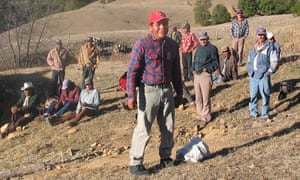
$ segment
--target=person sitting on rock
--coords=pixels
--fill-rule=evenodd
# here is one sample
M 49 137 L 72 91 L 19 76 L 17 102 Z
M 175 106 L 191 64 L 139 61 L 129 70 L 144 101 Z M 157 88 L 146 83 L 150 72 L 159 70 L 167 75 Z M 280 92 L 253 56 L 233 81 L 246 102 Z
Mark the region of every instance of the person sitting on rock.
M 85 115 L 91 116 L 95 116 L 98 109 L 98 107 L 100 104 L 100 95 L 97 89 L 96 90 L 93 86 L 92 80 L 90 78 L 86 78 L 84 82 L 85 82 L 85 89 L 82 90 L 80 94 L 79 100 L 77 105 L 75 118 L 73 118 L 69 125 L 72 127 L 78 125 L 79 122 L 81 118 Z
M 11 132 L 15 131 L 17 126 L 23 126 L 27 124 L 35 118 L 39 113 L 38 107 L 39 103 L 39 98 L 32 83 L 33 82 L 25 82 L 23 87 L 20 89 L 24 92 L 21 95 L 20 99 L 18 100 L 16 104 L 11 107 L 11 121 L 9 125 L 9 132 Z
M 63 82 L 61 94 L 60 98 L 58 102 L 52 102 L 49 107 L 44 114 L 44 117 L 46 117 L 46 120 L 49 125 L 53 125 L 54 121 L 55 121 L 61 117 L 64 113 L 71 110 L 71 111 L 75 110 L 77 104 L 79 99 L 81 88 L 75 85 L 75 83 L 70 80 L 65 79 Z

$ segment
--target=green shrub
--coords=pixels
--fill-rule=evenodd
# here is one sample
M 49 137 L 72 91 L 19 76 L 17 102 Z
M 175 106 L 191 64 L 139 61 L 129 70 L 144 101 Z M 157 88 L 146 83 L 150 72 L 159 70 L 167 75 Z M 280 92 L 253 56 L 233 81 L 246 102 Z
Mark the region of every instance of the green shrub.
M 267 15 L 281 14 L 290 12 L 290 11 L 292 4 L 292 0 L 259 0 L 258 2 L 259 6 L 259 10 L 262 14 Z
M 210 0 L 197 0 L 194 8 L 195 22 L 202 25 L 202 26 L 206 26 L 210 24 L 210 15 L 211 17 L 209 10 L 208 10 L 212 5 Z
M 220 4 L 217 4 L 215 8 L 213 9 L 211 17 L 212 19 L 212 24 L 219 24 L 227 22 L 229 22 L 231 18 L 231 16 L 227 9 L 224 5 Z
M 257 12 L 258 8 L 258 5 L 256 1 L 254 0 L 239 0 L 238 3 L 238 7 L 243 9 L 243 15 L 246 17 L 254 16 Z
M 294 16 L 300 16 L 300 1 L 297 1 L 295 5 L 291 8 L 291 11 Z

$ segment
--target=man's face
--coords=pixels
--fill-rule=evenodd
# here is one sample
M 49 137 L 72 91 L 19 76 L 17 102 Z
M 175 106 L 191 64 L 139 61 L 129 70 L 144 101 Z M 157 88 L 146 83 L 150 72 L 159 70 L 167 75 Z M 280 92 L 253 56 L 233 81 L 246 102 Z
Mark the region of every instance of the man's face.
M 222 53 L 224 57 L 228 57 L 229 55 L 229 51 L 223 51 Z
M 199 39 L 200 45 L 202 46 L 206 46 L 208 43 L 208 39 Z
M 259 43 L 263 43 L 265 40 L 265 35 L 263 34 L 257 34 L 257 38 Z
M 62 48 L 62 44 L 61 44 L 58 43 L 54 46 L 58 49 Z
M 162 20 L 158 22 L 151 24 L 150 25 L 150 31 L 156 39 L 162 39 L 166 37 L 168 32 L 168 21 L 169 20 L 166 19 Z
M 242 18 L 244 16 L 242 15 L 244 14 L 241 13 L 237 14 L 238 19 L 239 18 Z

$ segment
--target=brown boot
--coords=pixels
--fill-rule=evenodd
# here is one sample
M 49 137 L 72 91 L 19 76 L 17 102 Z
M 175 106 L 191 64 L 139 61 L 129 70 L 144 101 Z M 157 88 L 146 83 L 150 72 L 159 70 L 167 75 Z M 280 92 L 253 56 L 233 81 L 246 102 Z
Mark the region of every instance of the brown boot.
M 88 109 L 82 109 L 82 111 L 81 112 L 76 114 L 75 117 L 69 124 L 71 127 L 76 126 L 77 126 L 80 120 L 85 114 L 87 110 Z

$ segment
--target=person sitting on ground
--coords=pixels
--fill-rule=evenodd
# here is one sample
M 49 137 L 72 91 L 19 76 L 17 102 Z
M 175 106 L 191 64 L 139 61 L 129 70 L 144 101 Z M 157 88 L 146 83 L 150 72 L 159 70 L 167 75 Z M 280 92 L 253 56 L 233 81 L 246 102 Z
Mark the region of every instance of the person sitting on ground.
M 213 74 L 213 79 L 215 83 L 225 82 L 228 81 L 232 80 L 236 80 L 238 79 L 238 75 L 237 64 L 236 66 L 237 61 L 236 57 L 232 55 L 228 46 L 226 47 L 222 47 L 221 49 L 222 53 L 219 57 L 219 67 L 217 71 Z
M 16 104 L 11 107 L 11 121 L 9 125 L 9 132 L 12 132 L 16 130 L 16 127 L 20 126 L 24 126 L 34 119 L 34 117 L 38 115 L 39 113 L 38 107 L 39 103 L 39 98 L 32 83 L 33 82 L 25 82 L 23 87 L 20 89 L 24 92 L 21 95 L 20 99 L 18 100 Z
M 48 124 L 52 125 L 53 121 L 57 120 L 59 118 L 66 112 L 70 110 L 72 111 L 75 110 L 77 104 L 79 99 L 81 89 L 79 88 L 81 87 L 76 86 L 75 83 L 70 80 L 67 80 L 67 79 L 63 81 L 62 89 L 60 98 L 58 102 L 52 102 L 45 112 L 43 117 L 47 117 L 46 120 Z
M 85 115 L 91 116 L 95 116 L 98 109 L 98 107 L 100 104 L 100 95 L 97 89 L 93 87 L 92 79 L 88 78 L 86 79 L 85 80 L 85 86 L 86 88 L 81 91 L 78 103 L 77 105 L 75 118 L 73 118 L 69 125 L 72 126 L 77 126 L 81 118 Z

